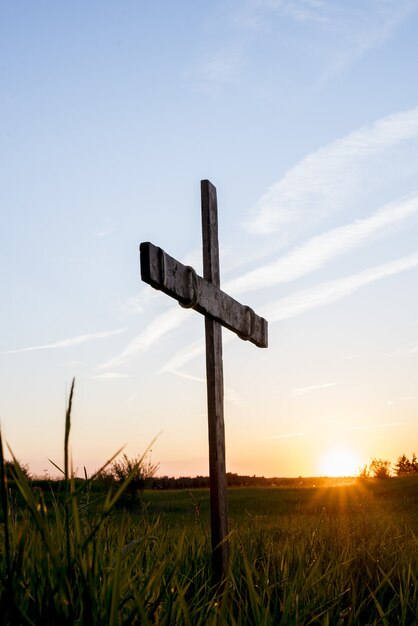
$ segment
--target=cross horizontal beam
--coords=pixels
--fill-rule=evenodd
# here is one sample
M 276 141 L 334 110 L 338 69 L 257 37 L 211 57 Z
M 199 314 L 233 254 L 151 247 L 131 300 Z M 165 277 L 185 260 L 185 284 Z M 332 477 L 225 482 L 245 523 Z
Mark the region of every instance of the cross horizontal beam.
M 166 253 L 160 248 L 148 242 L 142 242 L 140 246 L 140 254 L 141 276 L 142 280 L 177 300 L 182 306 L 193 309 L 218 322 L 225 327 L 234 332 L 242 339 L 250 341 L 259 347 L 268 347 L 268 325 L 265 319 L 257 315 L 249 306 L 243 305 L 214 285 L 198 275 L 193 268 L 184 265 Z

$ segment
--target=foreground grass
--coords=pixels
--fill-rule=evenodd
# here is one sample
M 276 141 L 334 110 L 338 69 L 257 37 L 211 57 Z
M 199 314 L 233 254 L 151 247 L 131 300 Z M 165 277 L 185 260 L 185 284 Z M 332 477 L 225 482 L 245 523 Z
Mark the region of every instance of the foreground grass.
M 69 473 L 67 452 L 64 471 L 66 490 L 63 497 L 33 489 L 17 466 L 14 479 L 16 491 L 9 492 L 5 480 L 2 448 L 0 444 L 1 495 L 0 558 L 0 623 L 6 625 L 151 625 L 263 625 L 347 624 L 417 625 L 418 521 L 418 483 L 415 479 L 363 482 L 344 487 L 312 489 L 232 489 L 229 494 L 231 519 L 229 574 L 221 591 L 212 585 L 210 543 L 208 536 L 208 493 L 200 489 L 190 493 L 144 493 L 142 501 L 128 511 L 121 505 L 130 478 L 115 492 L 95 494 L 92 481 L 74 482 Z M 71 401 L 67 415 L 65 443 L 67 451 L 70 422 Z
M 416 523 L 416 481 L 315 490 L 240 489 L 231 491 L 230 572 L 222 594 L 212 586 L 210 568 L 210 548 L 207 527 L 207 493 L 144 493 L 142 504 L 130 511 L 115 507 L 117 500 L 114 495 L 86 507 L 84 495 L 70 490 L 67 501 L 60 503 L 52 496 L 47 511 L 42 493 L 32 493 L 24 478 L 17 476 L 23 503 L 17 508 L 8 502 L 8 524 L 2 524 L 1 551 L 0 616 L 1 624 L 192 624 L 404 624 L 417 624 L 418 604 L 417 587 L 418 547 L 413 528 Z

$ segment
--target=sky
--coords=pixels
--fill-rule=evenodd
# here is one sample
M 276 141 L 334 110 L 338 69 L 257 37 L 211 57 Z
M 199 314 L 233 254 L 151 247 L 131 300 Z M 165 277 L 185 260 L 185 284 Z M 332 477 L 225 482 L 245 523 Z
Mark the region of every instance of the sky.
M 75 471 L 92 473 L 122 446 L 129 457 L 149 451 L 160 475 L 208 474 L 208 450 L 203 317 L 140 281 L 138 244 L 149 240 L 201 274 L 200 180 L 209 179 L 217 188 L 222 289 L 269 320 L 269 348 L 261 349 L 223 330 L 227 471 L 253 475 L 286 476 L 351 473 L 374 457 L 392 460 L 418 451 L 418 156 L 418 0 L 215 0 L 205 3 L 188 0 L 57 2 L 50 0 L 11 2 L 0 1 L 0 282 L 4 301 L 0 311 L 0 419 L 3 436 L 17 457 L 39 475 L 55 474 L 50 461 L 62 465 L 65 409 L 73 376 L 76 380 L 72 418 L 71 449 Z

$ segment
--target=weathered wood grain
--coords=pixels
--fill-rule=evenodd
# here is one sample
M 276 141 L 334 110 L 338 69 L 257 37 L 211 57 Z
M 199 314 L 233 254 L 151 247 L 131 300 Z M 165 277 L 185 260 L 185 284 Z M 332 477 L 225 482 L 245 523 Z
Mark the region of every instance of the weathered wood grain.
M 250 307 L 241 304 L 223 291 L 215 284 L 200 276 L 191 268 L 184 265 L 158 247 L 148 242 L 142 242 L 140 246 L 141 276 L 143 281 L 171 296 L 184 306 L 188 306 L 218 322 L 244 339 L 264 348 L 268 347 L 268 325 L 266 320 L 256 314 Z
M 205 323 L 207 396 L 208 416 L 209 454 L 211 519 L 212 553 L 213 570 L 216 582 L 220 583 L 226 578 L 228 561 L 228 517 L 225 451 L 224 406 L 222 343 L 222 331 L 220 323 L 206 316 Z M 217 218 L 217 203 L 216 190 L 210 182 L 205 180 L 201 182 L 202 239 L 203 247 L 203 262 L 204 278 L 213 286 L 219 289 L 220 281 L 219 252 Z

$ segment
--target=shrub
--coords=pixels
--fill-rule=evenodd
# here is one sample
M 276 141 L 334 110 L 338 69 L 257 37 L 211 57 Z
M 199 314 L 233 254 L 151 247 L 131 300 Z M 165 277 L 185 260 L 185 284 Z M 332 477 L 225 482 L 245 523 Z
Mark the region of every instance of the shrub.
M 374 476 L 376 478 L 381 479 L 385 479 L 390 477 L 390 469 L 391 465 L 390 461 L 381 459 L 373 458 L 370 464 L 370 471 Z
M 129 480 L 129 484 L 126 491 L 134 501 L 136 498 L 145 487 L 147 482 L 154 476 L 158 468 L 158 463 L 153 463 L 146 453 L 130 459 L 125 453 L 122 458 L 113 462 L 108 472 L 111 479 L 119 485 Z

